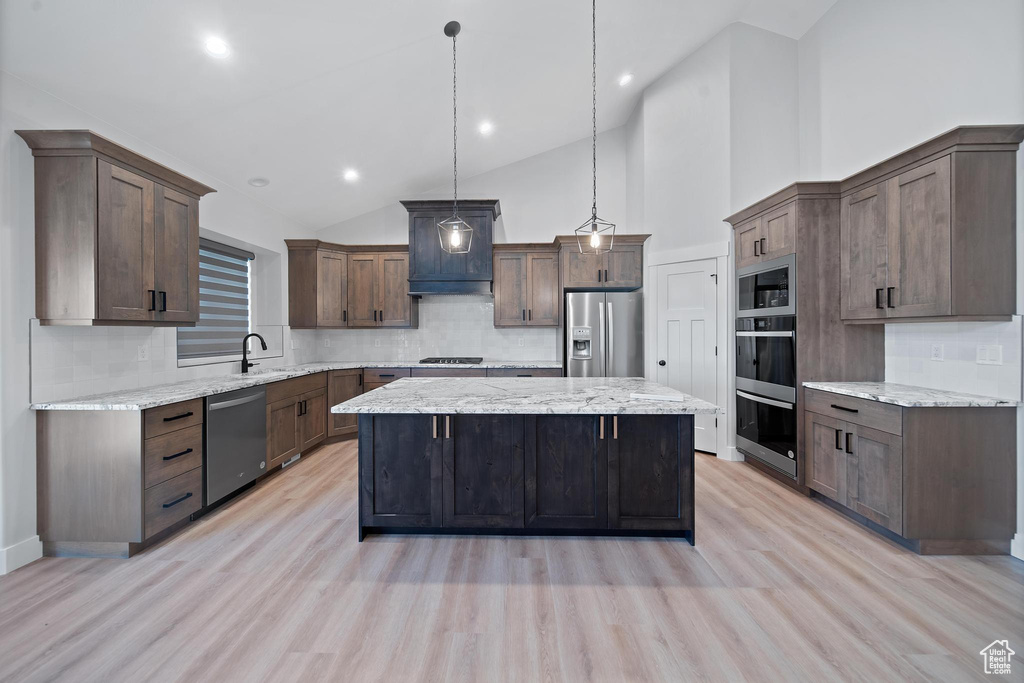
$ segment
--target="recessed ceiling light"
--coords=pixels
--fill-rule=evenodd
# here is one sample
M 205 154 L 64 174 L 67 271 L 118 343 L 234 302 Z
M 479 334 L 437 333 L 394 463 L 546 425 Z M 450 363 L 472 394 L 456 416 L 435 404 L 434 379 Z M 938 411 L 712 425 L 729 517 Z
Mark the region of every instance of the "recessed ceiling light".
M 215 37 L 208 37 L 205 43 L 205 50 L 208 55 L 217 58 L 226 58 L 230 53 L 230 49 L 227 43 L 222 39 Z
M 354 182 L 358 180 L 360 176 L 359 172 L 355 169 L 349 168 L 344 171 L 343 176 L 344 180 L 348 182 Z
M 247 181 L 251 186 L 260 188 L 265 187 L 270 184 L 270 180 L 266 178 L 262 177 L 253 177 Z
M 494 124 L 489 121 L 484 121 L 479 124 L 478 130 L 481 135 L 488 136 L 493 133 L 494 129 Z
M 626 73 L 619 77 L 618 83 L 620 87 L 624 87 L 630 84 L 634 77 L 632 73 Z

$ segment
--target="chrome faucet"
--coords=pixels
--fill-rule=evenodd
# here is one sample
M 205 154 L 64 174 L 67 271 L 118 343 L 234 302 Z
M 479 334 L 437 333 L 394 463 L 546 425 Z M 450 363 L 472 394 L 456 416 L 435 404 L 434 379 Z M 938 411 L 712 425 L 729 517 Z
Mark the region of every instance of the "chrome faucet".
M 247 361 L 247 342 L 250 337 L 254 337 L 258 338 L 264 351 L 266 351 L 268 347 L 264 339 L 260 334 L 254 333 L 250 333 L 245 336 L 242 341 L 242 349 L 241 374 L 247 374 L 249 368 L 259 364 Z

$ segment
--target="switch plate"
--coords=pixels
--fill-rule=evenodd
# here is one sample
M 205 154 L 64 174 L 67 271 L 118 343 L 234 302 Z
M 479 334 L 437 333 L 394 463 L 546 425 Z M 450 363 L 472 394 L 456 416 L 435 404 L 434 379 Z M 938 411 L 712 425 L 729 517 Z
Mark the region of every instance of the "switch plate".
M 149 344 L 144 344 L 137 347 L 137 361 L 147 361 L 149 358 Z
M 374 346 L 375 348 L 379 348 L 380 346 L 380 341 L 379 339 L 375 339 L 374 342 Z
M 978 345 L 976 352 L 976 360 L 977 364 L 986 365 L 1003 365 L 1002 352 L 1002 345 Z
M 936 343 L 931 345 L 931 352 L 930 359 L 933 361 L 944 361 L 944 345 L 940 343 Z
M 518 346 L 520 347 L 524 347 L 525 345 L 525 337 L 519 335 L 518 340 Z

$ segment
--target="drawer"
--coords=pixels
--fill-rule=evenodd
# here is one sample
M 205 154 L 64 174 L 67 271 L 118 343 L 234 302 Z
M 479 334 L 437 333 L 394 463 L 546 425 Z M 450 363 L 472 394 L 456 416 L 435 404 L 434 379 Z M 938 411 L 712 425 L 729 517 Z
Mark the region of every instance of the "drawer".
M 268 405 L 287 398 L 295 397 L 308 392 L 327 387 L 327 371 L 314 374 L 306 375 L 266 385 L 266 401 Z
M 562 377 L 562 370 L 557 368 L 501 368 L 499 369 L 487 369 L 487 377 Z
M 364 383 L 386 383 L 401 378 L 411 377 L 410 368 L 406 367 L 404 368 L 368 368 L 364 369 Z
M 202 508 L 202 468 L 197 468 L 164 482 L 145 491 L 145 535 L 147 539 Z
M 827 392 L 804 388 L 805 405 L 803 409 L 822 415 L 896 435 L 902 435 L 902 408 L 899 406 Z
M 411 377 L 484 377 L 488 374 L 485 369 L 473 368 L 411 368 Z
M 146 489 L 201 466 L 203 450 L 203 425 L 196 425 L 191 427 L 148 439 L 144 441 L 145 481 Z
M 203 424 L 203 399 L 200 398 L 149 409 L 145 411 L 145 438 L 153 438 L 170 432 Z

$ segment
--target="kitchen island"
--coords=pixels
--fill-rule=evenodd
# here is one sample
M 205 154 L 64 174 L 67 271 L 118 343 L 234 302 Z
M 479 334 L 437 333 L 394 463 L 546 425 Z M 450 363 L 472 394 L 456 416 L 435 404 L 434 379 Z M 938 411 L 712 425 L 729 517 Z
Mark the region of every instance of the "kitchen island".
M 370 533 L 469 533 L 675 536 L 694 541 L 693 415 L 720 412 L 715 405 L 641 378 L 405 378 L 330 408 L 333 413 L 359 413 L 359 541 Z M 634 394 L 672 395 L 676 400 L 633 399 Z

